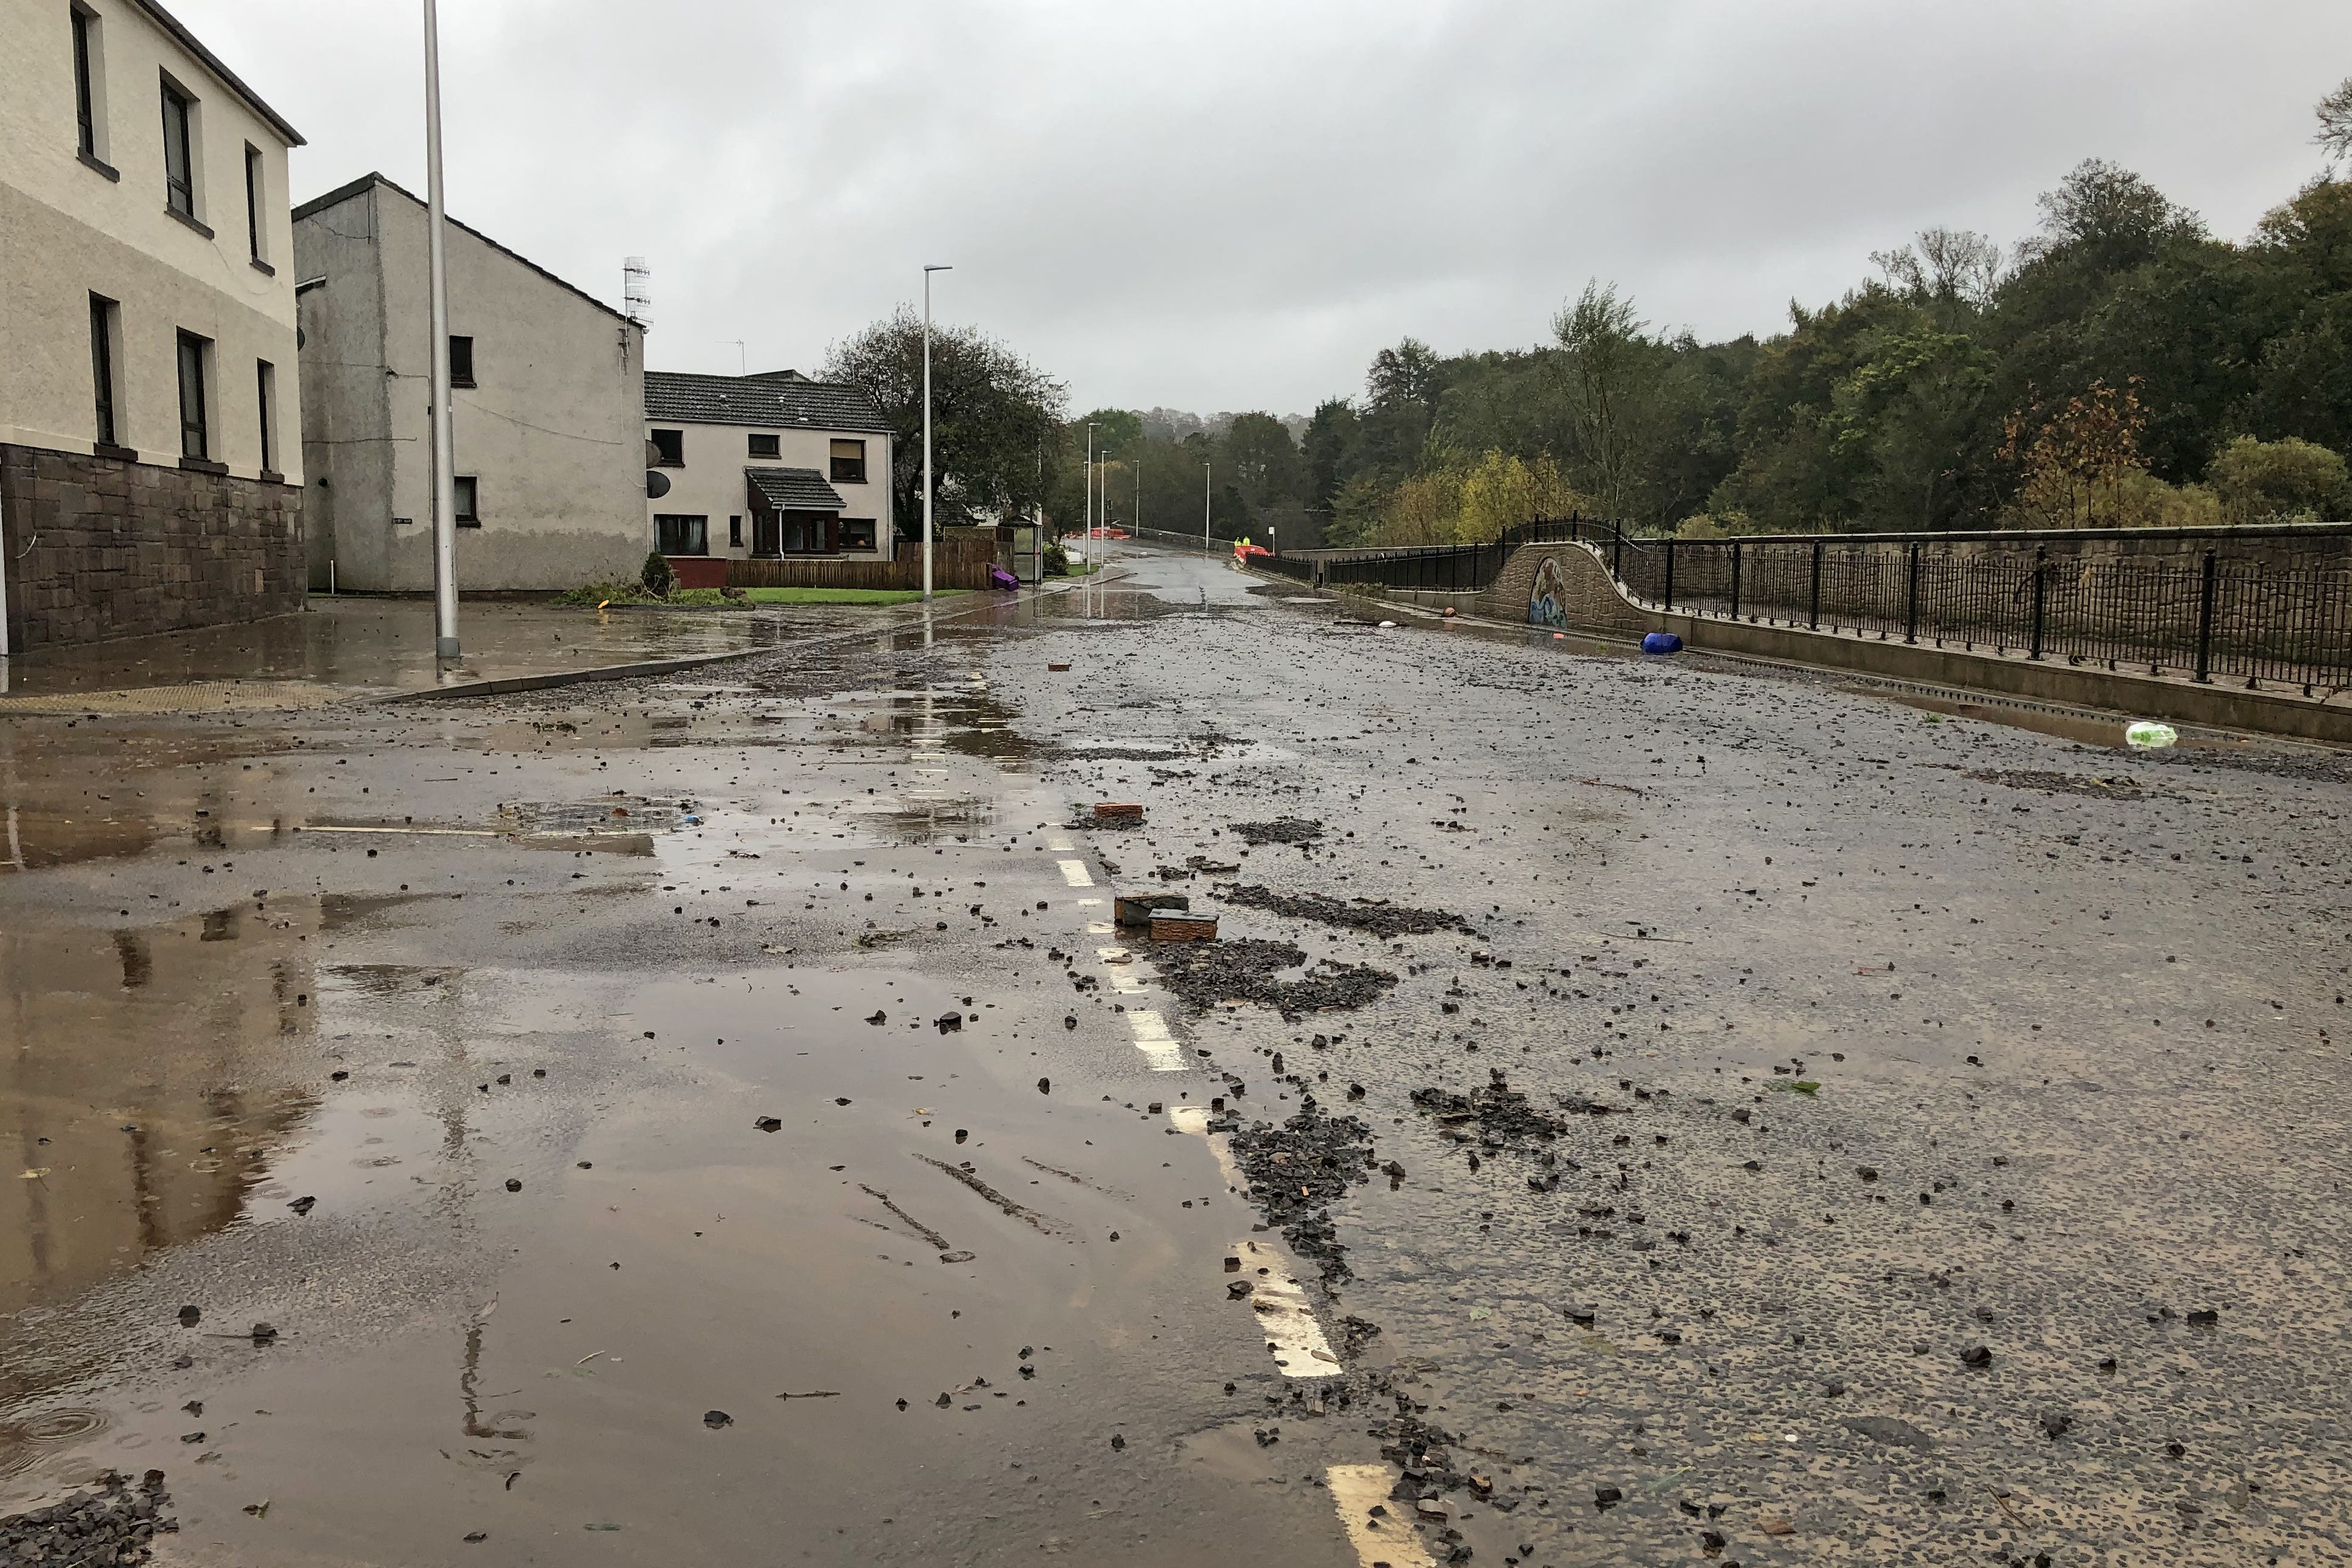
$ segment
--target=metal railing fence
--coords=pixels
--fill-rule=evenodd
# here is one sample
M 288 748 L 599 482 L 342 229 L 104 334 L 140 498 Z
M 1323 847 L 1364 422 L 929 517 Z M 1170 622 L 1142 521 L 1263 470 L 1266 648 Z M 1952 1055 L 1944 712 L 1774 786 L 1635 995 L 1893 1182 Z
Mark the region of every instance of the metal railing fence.
M 1654 609 L 1705 616 L 2173 676 L 2300 689 L 2307 696 L 2352 691 L 2352 527 L 2290 525 L 2208 531 L 1994 531 L 1962 534 L 1780 536 L 1700 540 L 1634 535 L 1609 522 L 1574 518 L 1517 525 L 1494 542 L 1457 546 L 1313 552 L 1255 563 L 1312 584 L 1464 592 L 1491 586 L 1516 549 L 1528 543 L 1572 542 L 1588 546 L 1633 600 Z

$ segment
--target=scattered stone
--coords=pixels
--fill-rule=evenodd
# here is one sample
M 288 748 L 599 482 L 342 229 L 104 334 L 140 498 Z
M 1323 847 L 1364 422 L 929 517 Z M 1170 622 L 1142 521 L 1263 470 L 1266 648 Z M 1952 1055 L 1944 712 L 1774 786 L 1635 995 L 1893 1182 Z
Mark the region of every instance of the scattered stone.
M 716 1430 L 733 1425 L 733 1419 L 730 1414 L 721 1410 L 712 1409 L 705 1411 L 702 1420 L 706 1427 Z
M 1327 1206 L 1367 1177 L 1370 1165 L 1371 1136 L 1369 1127 L 1353 1116 L 1330 1117 L 1309 1095 L 1297 1113 L 1278 1127 L 1264 1122 L 1232 1130 L 1230 1151 L 1246 1178 L 1248 1195 L 1289 1243 L 1295 1255 L 1318 1266 L 1328 1287 L 1350 1274 Z
M 1306 952 L 1290 942 L 1240 938 L 1166 948 L 1154 954 L 1163 985 L 1198 1014 L 1224 1002 L 1248 1002 L 1275 1009 L 1286 1017 L 1327 1010 L 1354 1010 L 1377 1000 L 1398 984 L 1397 975 L 1366 966 L 1323 961 L 1295 981 L 1276 978 L 1283 970 L 1306 967 Z
M 1361 931 L 1384 939 L 1455 930 L 1475 937 L 1476 930 L 1460 917 L 1444 911 L 1422 910 L 1388 904 L 1385 900 L 1357 900 L 1348 902 L 1318 894 L 1280 894 L 1257 885 L 1223 888 L 1217 896 L 1227 903 L 1266 910 L 1285 918 L 1307 920 L 1331 926 Z
M 1254 847 L 1268 843 L 1295 844 L 1310 843 L 1323 835 L 1322 822 L 1289 817 L 1281 817 L 1269 822 L 1231 824 L 1227 829 Z
M 1533 1107 L 1524 1093 L 1511 1089 L 1502 1069 L 1490 1069 L 1490 1082 L 1464 1097 L 1432 1086 L 1412 1090 L 1411 1101 L 1433 1116 L 1444 1134 L 1461 1142 L 1470 1142 L 1474 1136 L 1492 1146 L 1533 1139 L 1549 1142 L 1566 1131 L 1566 1122 Z

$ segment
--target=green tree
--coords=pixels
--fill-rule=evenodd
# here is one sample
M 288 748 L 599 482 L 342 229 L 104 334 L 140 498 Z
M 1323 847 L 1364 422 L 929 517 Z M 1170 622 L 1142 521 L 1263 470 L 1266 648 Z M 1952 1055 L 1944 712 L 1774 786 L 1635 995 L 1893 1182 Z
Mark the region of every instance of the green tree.
M 935 505 L 945 522 L 1019 514 L 1043 502 L 1052 488 L 1066 397 L 1064 385 L 975 327 L 933 324 L 931 348 Z M 902 535 L 919 531 L 921 519 L 923 324 L 912 306 L 901 305 L 895 313 L 829 349 L 821 373 L 825 380 L 859 387 L 877 402 L 894 434 L 893 500 Z
M 1339 490 L 1361 466 L 1361 425 L 1354 405 L 1345 398 L 1332 398 L 1317 405 L 1302 442 L 1302 457 L 1307 473 L 1303 499 L 1308 509 L 1328 519 Z
M 1444 386 L 1442 361 L 1427 344 L 1407 336 L 1395 348 L 1379 350 L 1367 374 L 1365 407 L 1360 417 L 1361 439 L 1367 468 L 1381 475 L 1402 477 L 1417 466 L 1433 426 Z
M 2213 460 L 2208 476 L 2229 521 L 2242 522 L 2287 518 L 2336 521 L 2352 514 L 2352 487 L 2347 487 L 2347 464 L 2341 453 L 2293 437 L 2269 443 L 2242 435 L 2221 448 Z
M 1567 405 L 1584 481 L 1611 517 L 1631 518 L 1639 510 L 1635 461 L 1638 426 L 1656 375 L 1649 339 L 1630 299 L 1620 299 L 1614 285 L 1605 285 L 1591 279 L 1576 300 L 1555 315 L 1553 331 L 1566 357 Z

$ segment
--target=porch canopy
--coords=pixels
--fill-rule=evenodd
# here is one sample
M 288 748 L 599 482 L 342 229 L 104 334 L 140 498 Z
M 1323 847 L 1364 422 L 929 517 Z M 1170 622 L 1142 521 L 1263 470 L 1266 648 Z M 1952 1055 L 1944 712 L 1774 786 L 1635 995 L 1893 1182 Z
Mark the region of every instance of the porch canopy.
M 847 503 L 817 469 L 784 468 L 746 468 L 747 497 L 753 521 L 752 554 L 756 557 L 789 554 L 833 554 L 840 551 L 839 514 Z

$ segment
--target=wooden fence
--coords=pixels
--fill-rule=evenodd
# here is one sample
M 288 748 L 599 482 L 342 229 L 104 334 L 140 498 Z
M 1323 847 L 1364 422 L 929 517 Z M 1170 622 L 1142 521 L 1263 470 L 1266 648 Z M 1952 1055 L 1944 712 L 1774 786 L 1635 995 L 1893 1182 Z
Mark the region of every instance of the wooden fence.
M 794 557 L 728 560 L 727 585 L 732 587 L 816 587 L 899 590 L 919 589 L 922 584 L 921 544 L 899 541 L 896 559 L 885 562 Z M 956 530 L 943 533 L 935 545 L 933 569 L 935 587 L 955 589 L 978 589 L 989 587 L 988 570 L 1005 557 L 995 530 Z

